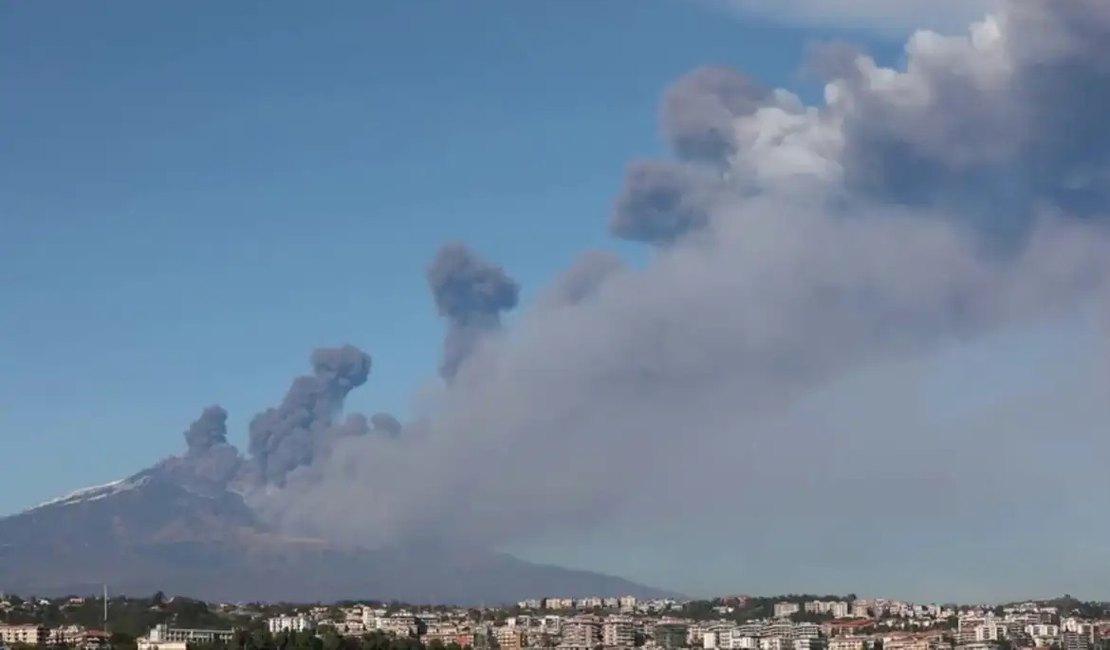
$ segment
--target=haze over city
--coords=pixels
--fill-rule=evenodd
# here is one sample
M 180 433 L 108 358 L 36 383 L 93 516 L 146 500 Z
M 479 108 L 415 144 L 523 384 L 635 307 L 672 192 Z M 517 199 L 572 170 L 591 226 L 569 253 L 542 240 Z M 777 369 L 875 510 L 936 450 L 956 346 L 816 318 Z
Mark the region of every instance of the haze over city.
M 1097 0 L 975 2 L 702 0 L 301 3 L 6 3 L 0 13 L 0 369 L 0 515 L 0 548 L 20 549 L 0 578 L 56 589 L 99 582 L 93 574 L 35 582 L 27 558 L 50 565 L 35 536 L 111 519 L 141 544 L 200 540 L 232 525 L 275 546 L 312 538 L 343 549 L 477 549 L 604 575 L 560 574 L 562 579 L 699 597 L 735 593 L 864 593 L 935 602 L 1001 601 L 1060 595 L 1109 599 L 1108 457 L 1107 274 L 1110 269 L 1110 4 Z M 186 513 L 139 529 L 164 502 Z M 501 570 L 556 579 L 542 567 L 496 564 Z

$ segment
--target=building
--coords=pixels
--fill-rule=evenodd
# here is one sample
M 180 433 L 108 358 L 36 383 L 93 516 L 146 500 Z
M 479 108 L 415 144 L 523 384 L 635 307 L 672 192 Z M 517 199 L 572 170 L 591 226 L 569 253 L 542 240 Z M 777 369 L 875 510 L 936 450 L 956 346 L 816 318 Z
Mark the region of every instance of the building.
M 234 634 L 233 630 L 213 630 L 182 628 L 172 628 L 165 624 L 154 626 L 146 637 L 137 640 L 137 650 L 187 650 L 189 643 L 211 643 L 215 642 L 228 643 L 233 639 Z
M 1088 634 L 1072 631 L 1063 631 L 1062 636 L 1063 646 L 1065 650 L 1089 650 L 1091 647 L 1091 638 Z
M 457 643 L 461 646 L 469 646 L 472 642 L 473 638 L 470 630 L 453 623 L 439 622 L 428 624 L 422 639 L 426 647 L 431 642 L 437 640 L 444 645 L 452 643 Z M 465 640 L 464 644 L 460 639 Z
M 546 598 L 544 602 L 545 608 L 555 610 L 569 610 L 574 608 L 574 600 L 570 598 Z
M 602 644 L 607 647 L 625 647 L 629 648 L 635 646 L 635 626 L 633 620 L 627 617 L 623 617 L 614 616 L 608 618 L 604 623 L 602 627 Z
M 828 639 L 827 650 L 866 650 L 868 644 L 866 638 L 858 636 L 842 636 Z
M 821 635 L 821 628 L 818 624 L 807 622 L 804 622 L 793 625 L 792 634 L 795 639 L 818 639 Z
M 313 627 L 312 621 L 305 614 L 298 614 L 293 616 L 283 615 L 271 618 L 266 621 L 268 630 L 275 635 L 285 631 L 298 632 L 305 632 Z
M 417 632 L 417 625 L 416 618 L 413 614 L 405 612 L 399 612 L 390 616 L 378 619 L 378 628 L 384 632 L 400 637 L 408 637 L 415 636 Z
M 632 611 L 636 609 L 637 605 L 637 598 L 633 596 L 623 596 L 618 599 L 620 609 L 626 611 Z
M 529 599 L 518 602 L 518 608 L 526 610 L 536 610 L 541 609 L 543 605 L 543 601 L 539 599 Z
M 599 597 L 585 597 L 576 602 L 576 607 L 579 609 L 598 609 L 603 607 L 604 603 L 604 599 Z
M 941 650 L 942 645 L 946 646 L 941 637 L 934 635 L 906 634 L 885 638 L 883 648 L 885 650 L 889 648 L 892 650 Z
M 494 629 L 494 637 L 500 650 L 521 650 L 524 646 L 524 631 L 515 627 L 502 626 Z
M 773 607 L 773 613 L 775 618 L 787 618 L 799 612 L 802 608 L 797 603 L 785 602 L 781 602 L 775 603 Z
M 684 623 L 670 621 L 668 622 L 661 622 L 653 626 L 652 631 L 652 637 L 656 645 L 669 649 L 680 648 L 685 647 L 688 626 Z
M 28 623 L 27 625 L 0 625 L 0 643 L 7 645 L 21 644 L 22 645 L 42 645 L 48 640 L 48 633 L 45 627 Z
M 799 638 L 795 638 L 793 642 L 793 650 L 823 650 L 825 645 L 824 640 L 817 637 L 803 637 Z
M 601 645 L 602 637 L 602 622 L 595 617 L 579 616 L 566 621 L 562 627 L 561 641 L 559 645 L 560 648 L 593 649 Z

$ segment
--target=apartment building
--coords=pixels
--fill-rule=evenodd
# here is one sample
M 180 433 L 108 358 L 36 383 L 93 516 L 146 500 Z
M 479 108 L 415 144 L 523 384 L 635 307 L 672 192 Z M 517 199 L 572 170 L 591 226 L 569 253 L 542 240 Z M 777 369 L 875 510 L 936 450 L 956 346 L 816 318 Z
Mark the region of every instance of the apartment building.
M 194 629 L 190 628 L 173 628 L 165 624 L 160 624 L 151 629 L 147 636 L 137 640 L 137 650 L 187 650 L 189 644 L 218 642 L 223 643 L 228 643 L 234 638 L 234 632 L 229 630 Z
M 525 646 L 524 630 L 513 627 L 503 626 L 494 629 L 494 638 L 496 639 L 498 647 L 502 650 L 520 650 Z
M 610 617 L 604 623 L 602 627 L 602 644 L 607 647 L 615 647 L 630 648 L 635 645 L 635 625 L 633 619 L 626 617 Z
M 313 623 L 305 614 L 298 614 L 296 615 L 282 615 L 270 618 L 266 620 L 267 628 L 272 634 L 278 634 L 282 632 L 303 632 L 313 628 Z
M 836 618 L 845 618 L 849 616 L 850 607 L 848 603 L 843 601 L 807 601 L 804 605 L 804 612 L 814 614 L 829 614 Z
M 0 643 L 7 645 L 19 644 L 30 645 L 42 645 L 47 641 L 48 635 L 47 629 L 44 626 L 28 624 L 29 625 L 0 625 Z
M 827 650 L 865 650 L 868 645 L 867 638 L 858 636 L 842 636 L 829 639 L 827 645 Z
M 793 650 L 823 650 L 825 645 L 824 640 L 818 637 L 804 637 L 800 638 L 795 638 L 792 645 Z
M 681 648 L 685 646 L 688 629 L 688 624 L 675 621 L 664 621 L 654 625 L 652 629 L 652 637 L 656 645 L 669 649 Z
M 602 622 L 597 617 L 578 616 L 564 622 L 559 648 L 593 649 L 600 645 L 602 640 Z
M 775 603 L 773 607 L 773 615 L 777 618 L 787 618 L 801 611 L 801 607 L 798 603 L 784 602 Z

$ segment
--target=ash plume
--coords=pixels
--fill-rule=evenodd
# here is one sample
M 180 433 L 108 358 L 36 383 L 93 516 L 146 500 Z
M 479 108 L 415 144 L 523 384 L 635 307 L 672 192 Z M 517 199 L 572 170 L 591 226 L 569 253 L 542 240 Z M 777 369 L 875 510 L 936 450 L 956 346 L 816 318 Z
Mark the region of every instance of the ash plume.
M 1110 165 L 1108 122 L 1097 115 L 1110 91 L 1109 19 L 1101 2 L 1004 3 L 1000 11 L 959 37 L 920 32 L 909 39 L 904 66 L 884 69 L 870 57 L 841 49 L 820 105 L 808 105 L 786 90 L 764 91 L 740 72 L 696 72 L 666 92 L 662 124 L 676 159 L 632 163 L 609 225 L 615 236 L 656 246 L 645 267 L 584 272 L 572 267 L 515 321 L 513 333 L 481 345 L 451 336 L 444 368 L 449 377 L 464 355 L 484 371 L 442 387 L 414 436 L 348 438 L 317 481 L 281 494 L 283 522 L 356 540 L 443 535 L 493 545 L 601 525 L 615 518 L 657 519 L 661 508 L 687 511 L 683 495 L 729 495 L 712 503 L 742 520 L 750 515 L 788 538 L 782 512 L 816 516 L 833 486 L 865 486 L 873 507 L 901 508 L 906 484 L 915 495 L 943 492 L 949 504 L 970 493 L 995 507 L 1006 508 L 1005 483 L 1004 471 L 942 453 L 965 445 L 986 452 L 991 443 L 944 429 L 910 436 L 890 427 L 867 428 L 830 439 L 817 429 L 788 424 L 793 407 L 828 386 L 878 364 L 910 363 L 950 344 L 1068 315 L 1102 296 L 1110 263 L 1105 174 Z M 516 304 L 515 284 L 457 244 L 443 251 L 428 272 L 437 306 L 456 332 L 476 319 L 480 329 L 497 326 L 499 312 Z M 1110 452 L 1100 436 L 1078 436 L 1059 448 L 1046 440 L 1011 436 L 1005 450 L 1011 466 L 1030 466 L 1045 454 L 1080 447 L 1095 455 Z M 913 514 L 937 529 L 983 525 L 963 510 L 921 507 Z M 851 549 L 868 521 L 840 512 L 821 537 Z M 353 516 L 330 505 L 348 492 L 376 495 Z M 1105 480 L 1088 477 L 1060 488 L 1072 495 L 1105 492 Z M 673 498 L 660 492 L 660 477 L 683 478 Z M 767 497 L 766 484 L 790 485 Z M 405 480 L 417 467 L 426 481 Z
M 643 160 L 631 163 L 628 167 L 624 187 L 616 199 L 614 211 L 609 224 L 610 233 L 618 237 L 634 241 L 663 245 L 672 243 L 687 233 L 702 228 L 708 223 L 717 189 L 717 180 L 710 172 L 666 161 Z
M 440 369 L 441 376 L 447 379 L 453 378 L 467 357 L 486 334 L 500 327 L 500 313 L 516 307 L 520 287 L 500 267 L 486 261 L 463 244 L 456 242 L 443 245 L 427 268 L 427 278 L 438 313 L 447 320 L 448 326 Z
M 200 417 L 191 424 L 184 434 L 187 445 L 188 455 L 192 456 L 201 455 L 216 446 L 227 442 L 227 428 L 226 423 L 228 414 L 226 410 L 216 404 L 204 409 Z
M 437 309 L 449 325 L 440 373 L 450 380 L 466 363 L 483 370 L 439 385 L 400 435 L 344 435 L 333 439 L 331 453 L 316 453 L 348 391 L 366 379 L 360 364 L 336 363 L 328 352 L 314 375 L 297 379 L 282 405 L 259 416 L 251 426 L 251 462 L 272 490 L 264 506 L 268 517 L 288 528 L 366 544 L 440 538 L 497 546 L 616 524 L 680 518 L 688 530 L 735 521 L 737 549 L 755 563 L 768 558 L 751 530 L 774 540 L 797 540 L 802 553 L 873 548 L 873 512 L 882 511 L 893 540 L 927 536 L 938 564 L 952 555 L 989 563 L 991 554 L 965 554 L 932 531 L 962 530 L 969 539 L 996 540 L 1000 531 L 1033 535 L 985 512 L 1011 512 L 1026 496 L 1012 489 L 1014 467 L 1033 473 L 1061 499 L 1096 511 L 1110 484 L 1102 471 L 1036 473 L 1046 458 L 1105 459 L 1110 447 L 1095 417 L 1065 432 L 930 425 L 906 406 L 873 398 L 858 421 L 834 409 L 828 420 L 811 404 L 877 368 L 911 366 L 954 344 L 1075 315 L 1092 306 L 1105 315 L 1110 267 L 1110 122 L 1104 118 L 1110 91 L 1110 9 L 1096 0 L 1032 3 L 1013 0 L 959 37 L 920 31 L 907 42 L 905 64 L 887 69 L 865 54 L 840 50 L 820 104 L 809 105 L 786 90 L 763 91 L 741 72 L 697 72 L 668 90 L 662 113 L 675 159 L 632 163 L 609 224 L 614 236 L 654 246 L 642 267 L 602 257 L 579 259 L 515 319 L 511 336 L 488 336 L 517 303 L 519 288 L 503 271 L 457 243 L 443 247 L 426 271 Z M 359 432 L 400 429 L 357 418 L 346 420 Z M 1086 389 L 1095 394 L 1110 385 L 1100 374 Z M 878 380 L 877 396 L 892 388 Z
M 721 164 L 726 163 L 728 157 L 736 153 L 739 146 L 733 126 L 736 118 L 753 114 L 768 101 L 771 91 L 740 71 L 720 66 L 705 66 L 694 70 L 678 80 L 665 92 L 661 109 L 661 123 L 663 132 L 668 142 L 678 156 L 685 159 Z
M 252 419 L 249 429 L 249 450 L 251 457 L 253 480 L 261 484 L 282 485 L 287 475 L 299 467 L 310 465 L 322 451 L 323 441 L 327 440 L 348 392 L 366 382 L 371 366 L 370 356 L 353 346 L 348 345 L 338 348 L 320 348 L 312 352 L 311 359 L 314 374 L 296 377 L 280 405 L 258 414 Z
M 218 405 L 212 405 L 204 409 L 200 415 L 185 431 L 186 451 L 185 455 L 167 458 L 156 466 L 157 470 L 173 480 L 203 494 L 216 494 L 236 482 L 243 467 L 243 461 L 237 449 L 227 441 L 227 411 Z
M 542 299 L 544 303 L 553 306 L 576 304 L 591 298 L 608 279 L 623 268 L 623 263 L 618 256 L 607 251 L 597 250 L 587 250 L 577 256 L 565 270 L 556 278 Z
M 393 437 L 401 434 L 403 427 L 402 423 L 395 417 L 388 413 L 382 413 L 374 414 L 370 420 L 373 431 L 378 432 Z

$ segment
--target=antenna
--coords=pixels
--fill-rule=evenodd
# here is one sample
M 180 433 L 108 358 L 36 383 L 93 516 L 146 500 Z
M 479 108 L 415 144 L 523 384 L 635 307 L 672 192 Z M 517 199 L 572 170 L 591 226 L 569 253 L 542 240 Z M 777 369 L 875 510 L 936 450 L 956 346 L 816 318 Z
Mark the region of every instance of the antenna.
M 108 622 L 108 613 L 109 609 L 108 600 L 108 589 L 107 584 L 103 584 L 103 631 L 107 634 Z

